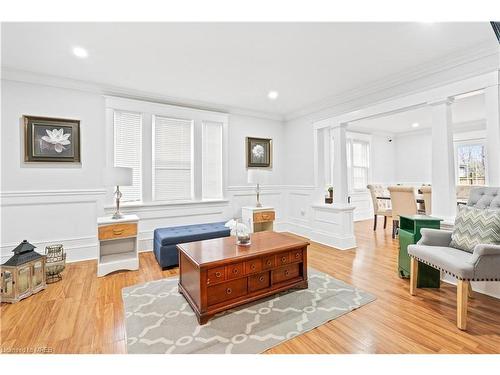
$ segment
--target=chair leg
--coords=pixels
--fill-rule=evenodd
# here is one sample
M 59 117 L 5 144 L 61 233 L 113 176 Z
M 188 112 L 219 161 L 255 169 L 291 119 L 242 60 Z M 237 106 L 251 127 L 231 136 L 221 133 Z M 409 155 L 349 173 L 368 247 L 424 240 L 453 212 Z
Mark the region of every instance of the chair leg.
M 474 297 L 474 292 L 472 288 L 472 286 L 469 281 L 468 294 L 468 298 L 470 299 L 474 299 L 475 295 Z
M 375 232 L 377 225 L 377 216 L 375 213 L 374 218 L 374 224 L 373 229 Z
M 398 223 L 400 223 L 396 220 L 393 220 L 393 225 L 392 236 L 393 240 L 396 236 L 397 231 L 398 227 Z
M 387 216 L 384 216 L 384 229 L 386 229 L 387 223 Z
M 415 296 L 417 292 L 418 271 L 418 260 L 413 257 L 410 257 L 410 295 Z
M 470 285 L 468 281 L 462 280 L 458 280 L 457 289 L 457 327 L 461 330 L 466 330 L 467 320 L 467 315 L 468 293 L 469 287 Z

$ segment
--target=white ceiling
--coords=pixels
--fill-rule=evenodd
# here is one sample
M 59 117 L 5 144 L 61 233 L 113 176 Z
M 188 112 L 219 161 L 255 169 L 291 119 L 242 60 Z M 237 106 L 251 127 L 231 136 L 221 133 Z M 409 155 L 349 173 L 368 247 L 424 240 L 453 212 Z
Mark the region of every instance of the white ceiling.
M 394 134 L 399 134 L 431 128 L 432 124 L 432 115 L 430 107 L 423 107 L 415 109 L 401 112 L 385 116 L 353 122 L 349 124 L 349 130 L 363 132 L 374 132 Z M 476 95 L 455 100 L 451 107 L 452 113 L 452 121 L 457 128 L 477 125 L 485 119 L 485 105 L 483 92 Z M 411 126 L 415 123 L 420 124 L 416 129 Z
M 369 83 L 484 43 L 495 46 L 497 42 L 489 24 L 483 23 L 46 23 L 2 23 L 2 67 L 47 74 L 146 92 L 154 95 L 259 111 L 280 115 L 285 115 L 352 89 L 361 88 Z M 71 54 L 72 46 L 86 47 L 90 56 L 86 59 L 78 59 Z M 277 90 L 280 96 L 275 102 L 267 98 L 268 90 Z

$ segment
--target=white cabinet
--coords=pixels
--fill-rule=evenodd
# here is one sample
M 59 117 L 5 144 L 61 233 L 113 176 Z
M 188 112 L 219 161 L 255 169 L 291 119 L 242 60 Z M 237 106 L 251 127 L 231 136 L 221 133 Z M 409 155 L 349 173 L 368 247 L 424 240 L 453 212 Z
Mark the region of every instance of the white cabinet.
M 250 233 L 262 231 L 273 231 L 274 227 L 275 216 L 275 211 L 273 207 L 242 207 L 242 223 L 248 226 Z
M 137 237 L 139 218 L 135 215 L 125 215 L 120 219 L 113 219 L 110 217 L 102 217 L 97 219 L 99 244 L 98 263 L 97 272 L 98 276 L 103 276 L 118 270 L 136 270 L 139 268 L 138 251 L 138 241 Z

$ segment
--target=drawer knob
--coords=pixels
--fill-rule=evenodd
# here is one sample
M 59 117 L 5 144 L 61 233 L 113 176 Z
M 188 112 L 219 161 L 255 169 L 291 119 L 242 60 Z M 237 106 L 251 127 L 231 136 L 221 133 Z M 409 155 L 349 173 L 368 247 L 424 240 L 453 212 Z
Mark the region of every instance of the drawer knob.
M 256 266 L 255 268 L 255 264 L 252 264 L 251 267 L 252 270 L 255 270 Z
M 238 274 L 239 271 L 236 267 L 234 270 L 233 268 L 233 273 L 236 274 Z
M 219 278 L 221 277 L 221 274 L 218 270 L 215 274 L 216 277 Z
M 281 259 L 282 263 L 285 263 L 286 261 L 286 257 L 282 257 Z
M 227 288 L 226 290 L 226 294 L 228 294 L 228 295 L 232 293 L 232 289 L 231 288 Z
M 266 263 L 269 267 L 271 264 L 271 260 L 267 260 L 267 263 Z
M 289 271 L 287 268 L 284 272 L 285 276 L 288 276 L 289 275 Z
M 295 256 L 295 258 L 299 258 L 300 257 L 300 253 L 296 253 Z
M 264 280 L 264 276 L 260 276 L 259 279 L 260 282 L 263 282 Z
M 124 231 L 124 229 L 113 229 L 113 234 L 118 235 L 122 234 Z

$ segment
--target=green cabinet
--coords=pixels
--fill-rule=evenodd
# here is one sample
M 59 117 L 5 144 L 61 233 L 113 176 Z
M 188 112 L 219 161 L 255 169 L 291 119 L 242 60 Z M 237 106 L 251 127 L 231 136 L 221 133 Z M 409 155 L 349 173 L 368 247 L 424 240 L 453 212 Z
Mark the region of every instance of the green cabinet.
M 412 215 L 410 216 L 400 216 L 399 241 L 399 251 L 398 268 L 399 276 L 403 278 L 409 278 L 410 274 L 410 258 L 407 251 L 407 247 L 412 244 L 416 244 L 421 239 L 420 229 L 425 228 L 429 228 L 440 229 L 440 219 L 424 215 Z M 426 288 L 439 288 L 440 284 L 440 271 L 423 263 L 419 262 L 418 273 L 418 282 L 417 287 Z

